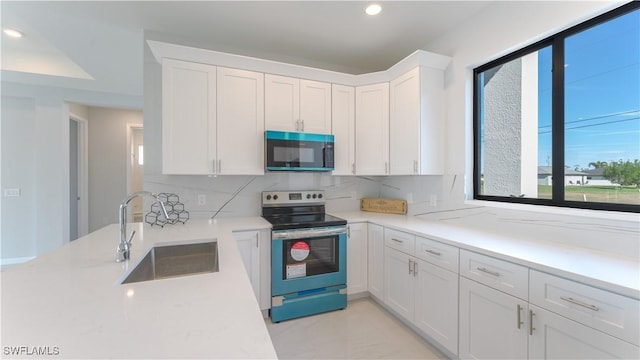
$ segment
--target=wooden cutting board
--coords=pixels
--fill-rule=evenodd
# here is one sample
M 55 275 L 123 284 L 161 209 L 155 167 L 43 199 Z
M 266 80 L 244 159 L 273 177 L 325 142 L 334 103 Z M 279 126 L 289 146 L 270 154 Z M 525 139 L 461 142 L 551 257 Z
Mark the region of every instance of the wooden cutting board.
M 391 199 L 379 198 L 361 198 L 361 210 L 366 211 L 382 213 L 399 214 L 407 214 L 407 202 L 404 200 Z

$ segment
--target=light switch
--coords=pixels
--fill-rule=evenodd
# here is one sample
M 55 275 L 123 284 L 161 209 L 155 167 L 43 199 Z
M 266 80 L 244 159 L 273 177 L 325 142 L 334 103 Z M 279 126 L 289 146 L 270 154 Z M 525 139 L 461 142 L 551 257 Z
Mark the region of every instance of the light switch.
M 8 189 L 4 189 L 4 196 L 7 197 L 17 197 L 21 196 L 21 189 L 19 188 L 6 188 Z

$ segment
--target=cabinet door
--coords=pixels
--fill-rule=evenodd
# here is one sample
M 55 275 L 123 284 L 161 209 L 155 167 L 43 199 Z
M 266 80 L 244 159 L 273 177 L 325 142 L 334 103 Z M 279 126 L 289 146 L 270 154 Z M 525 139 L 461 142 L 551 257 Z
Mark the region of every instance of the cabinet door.
M 370 294 L 383 301 L 384 295 L 384 234 L 382 225 L 368 224 L 368 289 Z
M 300 118 L 300 79 L 267 74 L 265 76 L 264 104 L 265 108 L 265 125 L 267 130 L 294 131 L 299 131 L 298 126 Z
M 412 257 L 393 248 L 385 247 L 384 254 L 384 302 L 401 316 L 412 321 L 414 312 L 414 275 L 413 271 L 414 265 Z
M 360 86 L 356 88 L 356 174 L 363 175 L 384 175 L 389 174 L 389 83 L 382 83 L 364 86 Z
M 310 133 L 331 134 L 331 109 L 332 105 L 331 96 L 332 91 L 330 83 L 307 80 L 300 80 L 300 96 L 299 94 L 300 103 L 299 107 L 300 113 L 299 118 L 301 122 L 299 130 Z
M 533 329 L 532 334 L 529 338 L 529 358 L 534 359 L 640 359 L 640 349 L 636 346 L 604 333 L 532 305 L 530 307 L 533 313 L 532 322 Z
M 415 307 L 414 324 L 428 335 L 454 354 L 458 354 L 458 274 L 421 260 L 417 260 L 416 272 Z
M 460 299 L 459 358 L 464 359 L 527 359 L 528 326 L 527 316 L 527 303 L 517 298 L 460 276 Z
M 418 165 L 420 161 L 420 122 L 421 118 L 420 109 L 420 71 L 419 67 L 390 82 L 390 127 L 389 129 L 390 173 L 394 175 L 410 175 L 418 173 Z
M 354 294 L 367 291 L 367 244 L 367 223 L 355 223 L 348 225 L 347 254 L 347 278 L 348 294 Z
M 355 175 L 355 87 L 332 84 L 332 132 L 334 135 L 335 144 L 334 153 L 334 162 L 335 168 L 333 175 Z
M 260 245 L 259 231 L 243 231 L 233 233 L 235 240 L 246 270 L 252 285 L 257 301 L 260 302 Z
M 235 175 L 264 175 L 264 74 L 243 70 L 224 68 L 218 68 L 217 111 L 217 128 L 218 132 L 217 145 L 217 173 Z
M 162 78 L 162 170 L 164 174 L 211 174 L 215 172 L 214 165 L 216 158 L 216 67 L 207 65 L 170 59 L 163 59 L 162 68 L 163 73 Z
M 414 69 L 394 80 L 390 84 L 390 166 L 392 175 L 406 175 L 410 174 L 437 175 L 444 173 L 444 74 L 442 70 L 421 66 Z

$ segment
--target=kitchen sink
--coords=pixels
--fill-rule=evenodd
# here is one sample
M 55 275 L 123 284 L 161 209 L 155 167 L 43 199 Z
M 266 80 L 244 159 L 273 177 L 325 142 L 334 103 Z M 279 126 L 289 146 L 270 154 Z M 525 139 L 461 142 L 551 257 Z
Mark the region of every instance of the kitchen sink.
M 121 283 L 122 284 L 197 274 L 215 272 L 219 272 L 218 253 L 217 243 L 215 239 L 210 241 L 185 244 L 158 246 L 152 247 L 140 262 L 125 278 Z

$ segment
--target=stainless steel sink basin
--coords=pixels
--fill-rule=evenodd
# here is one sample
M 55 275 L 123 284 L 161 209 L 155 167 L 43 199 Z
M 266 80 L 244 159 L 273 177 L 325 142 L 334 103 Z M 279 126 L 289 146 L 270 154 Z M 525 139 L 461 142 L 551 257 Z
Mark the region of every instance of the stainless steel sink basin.
M 219 272 L 217 241 L 203 242 L 186 244 L 159 246 L 153 247 L 150 250 L 136 267 L 128 274 L 121 284 L 144 281 L 154 280 L 172 277 L 214 272 Z

